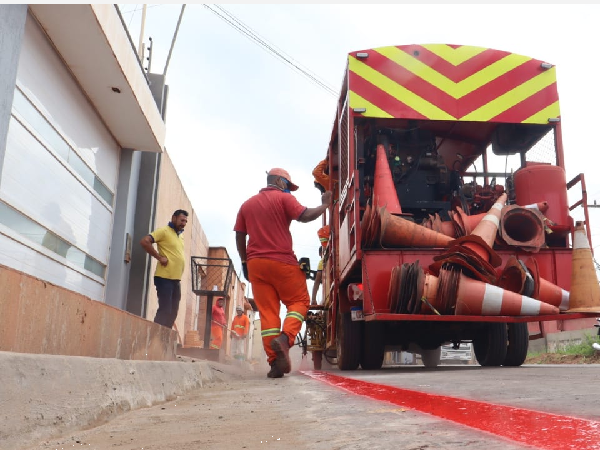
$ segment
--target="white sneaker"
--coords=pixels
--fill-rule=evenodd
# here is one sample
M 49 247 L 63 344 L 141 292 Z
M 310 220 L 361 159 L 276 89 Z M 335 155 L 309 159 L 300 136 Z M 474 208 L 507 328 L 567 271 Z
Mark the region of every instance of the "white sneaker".
M 593 343 L 592 345 L 595 350 L 600 351 L 600 344 L 597 343 Z

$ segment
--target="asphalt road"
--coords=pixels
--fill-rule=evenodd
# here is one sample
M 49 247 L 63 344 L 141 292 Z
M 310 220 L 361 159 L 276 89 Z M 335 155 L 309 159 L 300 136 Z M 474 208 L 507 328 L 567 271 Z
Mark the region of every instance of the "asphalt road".
M 482 368 L 478 366 L 441 366 L 433 370 L 417 366 L 405 366 L 377 371 L 325 372 L 355 383 L 368 382 L 365 394 L 380 393 L 384 399 L 377 400 L 331 384 L 318 372 L 294 372 L 280 380 L 267 379 L 262 372 L 250 373 L 241 378 L 234 378 L 192 391 L 173 401 L 164 404 L 129 412 L 101 426 L 40 443 L 27 449 L 64 449 L 68 448 L 169 450 L 208 449 L 403 449 L 407 450 L 458 449 L 509 450 L 529 448 L 572 448 L 578 450 L 600 448 L 600 415 L 596 410 L 600 400 L 600 365 L 572 366 L 535 366 L 512 368 Z M 403 388 L 402 399 L 412 392 L 448 396 L 550 413 L 561 421 L 573 417 L 585 419 L 593 428 L 585 442 L 559 447 L 552 441 L 555 435 L 570 435 L 572 431 L 568 422 L 557 431 L 548 430 L 544 423 L 530 422 L 529 426 L 551 446 L 533 446 L 528 443 L 460 424 L 435 415 L 386 401 L 385 390 L 394 388 Z

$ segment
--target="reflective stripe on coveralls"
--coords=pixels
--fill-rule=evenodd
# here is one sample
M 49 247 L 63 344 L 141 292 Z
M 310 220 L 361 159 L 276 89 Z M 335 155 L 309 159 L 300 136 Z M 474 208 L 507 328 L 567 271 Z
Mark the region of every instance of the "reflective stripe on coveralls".
M 309 307 L 310 299 L 306 282 L 306 277 L 298 265 L 287 264 L 272 260 L 261 258 L 255 258 L 247 261 L 248 271 L 254 297 L 261 318 L 262 336 L 263 344 L 269 363 L 274 362 L 276 355 L 269 345 L 273 339 L 281 334 L 280 301 L 287 307 L 287 313 L 283 325 L 282 332 L 288 337 L 288 341 L 291 347 L 300 330 Z

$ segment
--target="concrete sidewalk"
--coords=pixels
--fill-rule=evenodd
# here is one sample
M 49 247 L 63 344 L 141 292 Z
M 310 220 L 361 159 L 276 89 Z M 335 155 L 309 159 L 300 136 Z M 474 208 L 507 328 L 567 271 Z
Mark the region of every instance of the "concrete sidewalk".
M 173 400 L 191 390 L 227 380 L 242 378 L 253 371 L 249 364 L 238 366 L 183 357 L 171 362 L 126 360 L 99 358 L 12 353 L 0 351 L 0 366 L 2 370 L 0 385 L 0 450 L 14 450 L 26 447 L 41 440 L 59 436 L 70 431 L 90 428 L 105 422 L 126 411 Z

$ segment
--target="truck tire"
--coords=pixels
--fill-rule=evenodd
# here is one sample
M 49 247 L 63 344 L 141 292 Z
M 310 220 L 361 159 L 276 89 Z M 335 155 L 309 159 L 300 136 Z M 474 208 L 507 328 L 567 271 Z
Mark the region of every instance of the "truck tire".
M 506 323 L 488 323 L 485 327 L 473 341 L 473 346 L 475 355 L 478 362 L 481 366 L 498 366 L 502 365 L 506 357 L 508 344 Z
M 385 331 L 384 324 L 377 322 L 365 322 L 363 329 L 362 351 L 360 360 L 360 364 L 363 370 L 378 370 L 382 368 L 385 351 Z
M 507 323 L 508 342 L 507 351 L 503 364 L 505 366 L 521 366 L 524 362 L 526 358 L 528 350 L 529 338 L 527 323 Z
M 421 352 L 421 357 L 424 367 L 428 368 L 432 368 L 436 367 L 440 364 L 441 358 L 441 346 L 435 349 L 423 349 Z
M 336 348 L 337 352 L 337 364 L 340 370 L 356 370 L 359 366 L 361 351 L 362 327 L 363 321 L 352 321 L 350 312 L 344 313 L 339 312 L 337 316 Z

